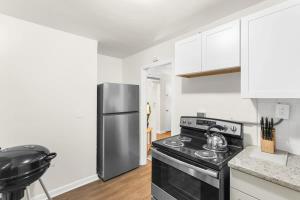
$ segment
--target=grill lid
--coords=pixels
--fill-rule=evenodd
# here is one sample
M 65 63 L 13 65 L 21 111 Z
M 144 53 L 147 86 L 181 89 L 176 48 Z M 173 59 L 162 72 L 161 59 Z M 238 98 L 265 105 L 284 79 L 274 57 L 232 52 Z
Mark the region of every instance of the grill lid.
M 42 146 L 36 145 L 25 145 L 23 146 L 18 146 L 4 149 L 0 150 L 0 181 L 3 181 L 16 178 L 20 176 L 28 175 L 37 171 L 43 168 L 48 168 L 52 159 L 56 157 L 56 153 L 50 153 L 48 149 Z

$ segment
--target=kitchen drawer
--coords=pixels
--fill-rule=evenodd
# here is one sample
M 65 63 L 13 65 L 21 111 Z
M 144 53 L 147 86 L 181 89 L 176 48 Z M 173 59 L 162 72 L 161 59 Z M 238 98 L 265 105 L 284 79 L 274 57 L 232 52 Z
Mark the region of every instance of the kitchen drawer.
M 230 200 L 259 200 L 255 198 L 242 192 L 240 192 L 240 191 L 233 188 L 230 188 Z
M 231 169 L 230 172 L 230 187 L 231 187 L 244 193 L 256 198 L 256 199 L 263 200 L 296 200 L 300 199 L 300 192 L 278 185 L 268 181 L 262 179 L 242 172 L 237 170 Z

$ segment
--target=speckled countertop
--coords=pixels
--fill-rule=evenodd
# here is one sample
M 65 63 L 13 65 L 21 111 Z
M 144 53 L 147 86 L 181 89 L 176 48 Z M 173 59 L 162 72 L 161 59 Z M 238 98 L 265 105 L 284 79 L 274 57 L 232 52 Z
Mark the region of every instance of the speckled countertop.
M 228 163 L 229 167 L 240 171 L 274 183 L 300 192 L 300 156 L 288 154 L 286 163 L 285 165 L 281 165 L 277 163 L 269 161 L 270 160 L 259 159 L 252 156 L 253 151 L 258 151 L 259 147 L 255 146 L 250 146 L 246 148 L 236 156 Z

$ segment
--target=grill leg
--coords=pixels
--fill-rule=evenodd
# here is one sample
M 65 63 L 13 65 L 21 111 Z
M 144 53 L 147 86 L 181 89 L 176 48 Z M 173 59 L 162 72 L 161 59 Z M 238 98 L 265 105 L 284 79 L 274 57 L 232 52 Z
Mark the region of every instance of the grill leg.
M 49 194 L 41 178 L 40 177 L 39 181 L 48 199 L 48 200 L 52 200 L 52 199 Z
M 26 195 L 26 199 L 29 200 L 30 200 L 30 196 L 29 189 L 27 186 L 25 191 Z
M 25 187 L 24 189 L 18 190 L 15 191 L 2 193 L 2 199 L 0 200 L 20 200 L 24 197 L 24 193 Z

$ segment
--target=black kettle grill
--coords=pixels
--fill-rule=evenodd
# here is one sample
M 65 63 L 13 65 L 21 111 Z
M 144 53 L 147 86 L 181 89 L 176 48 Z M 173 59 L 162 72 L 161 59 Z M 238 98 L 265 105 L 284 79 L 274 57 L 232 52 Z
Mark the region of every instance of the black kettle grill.
M 50 153 L 48 149 L 42 146 L 36 145 L 26 145 L 22 146 L 18 146 L 4 149 L 0 150 L 0 193 L 2 193 L 2 200 L 20 200 L 24 196 L 24 192 L 25 188 L 40 178 L 45 172 L 49 168 L 51 160 L 56 157 L 56 153 Z

